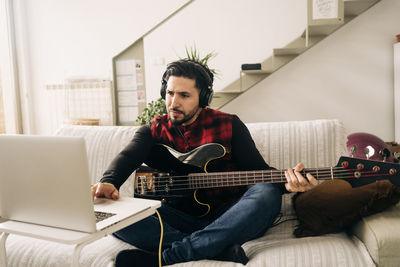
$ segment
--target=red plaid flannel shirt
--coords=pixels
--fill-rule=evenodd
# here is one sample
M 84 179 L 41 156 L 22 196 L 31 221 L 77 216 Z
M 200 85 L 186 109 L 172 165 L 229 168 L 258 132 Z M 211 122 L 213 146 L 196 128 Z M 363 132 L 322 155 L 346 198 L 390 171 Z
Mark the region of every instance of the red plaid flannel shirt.
M 208 172 L 217 171 L 230 171 L 236 169 L 231 157 L 231 150 L 232 128 L 232 115 L 211 109 L 205 107 L 201 112 L 196 120 L 191 124 L 187 126 L 174 126 L 170 120 L 168 115 L 159 116 L 153 119 L 151 128 L 153 139 L 156 143 L 162 143 L 182 153 L 185 153 L 207 143 L 218 143 L 224 146 L 228 152 L 222 159 L 210 162 L 207 169 Z
M 167 115 L 158 116 L 153 119 L 151 128 L 153 139 L 155 143 L 161 143 L 167 145 L 180 152 L 185 153 L 207 143 L 218 143 L 224 146 L 228 153 L 222 158 L 210 162 L 207 166 L 207 172 L 222 171 L 232 171 L 237 170 L 230 151 L 232 151 L 231 143 L 232 135 L 232 115 L 219 111 L 207 108 L 204 108 L 201 112 L 196 120 L 191 124 L 187 126 L 174 126 Z M 218 197 L 222 199 L 225 205 L 237 199 L 244 193 L 243 187 L 230 187 L 228 188 L 218 188 L 211 190 L 210 197 Z

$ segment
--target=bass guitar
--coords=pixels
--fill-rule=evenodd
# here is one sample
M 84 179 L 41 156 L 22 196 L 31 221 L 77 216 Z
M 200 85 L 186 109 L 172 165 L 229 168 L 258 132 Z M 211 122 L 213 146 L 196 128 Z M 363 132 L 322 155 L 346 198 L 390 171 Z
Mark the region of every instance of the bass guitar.
M 162 171 L 145 175 L 137 175 L 135 183 L 135 197 L 163 200 L 164 202 L 179 199 L 187 205 L 187 211 L 193 215 L 198 216 L 207 214 L 218 203 L 219 196 L 214 196 L 209 192 L 216 188 L 224 188 L 241 187 L 262 182 L 273 183 L 285 183 L 286 179 L 284 174 L 285 170 L 274 170 L 239 171 L 225 172 L 207 172 L 207 165 L 212 161 L 223 157 L 226 153 L 225 149 L 222 145 L 215 143 L 211 143 L 199 147 L 187 153 L 180 153 L 165 145 L 158 145 L 154 146 L 152 155 L 157 155 L 149 159 L 145 164 Z M 342 156 L 335 167 L 316 168 L 307 168 L 302 171 L 302 175 L 309 173 L 319 180 L 352 178 L 357 179 L 369 177 L 374 177 L 381 179 L 399 177 L 400 171 L 400 165 L 393 163 Z

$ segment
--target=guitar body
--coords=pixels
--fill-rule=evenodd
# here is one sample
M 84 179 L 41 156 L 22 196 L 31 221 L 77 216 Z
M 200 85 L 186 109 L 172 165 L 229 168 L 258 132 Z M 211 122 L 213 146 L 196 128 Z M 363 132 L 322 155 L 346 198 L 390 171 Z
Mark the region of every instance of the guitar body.
M 209 162 L 215 159 L 222 158 L 226 153 L 225 149 L 222 145 L 214 143 L 210 143 L 199 147 L 189 152 L 185 153 L 181 153 L 167 146 L 163 145 L 157 145 L 153 146 L 150 156 L 145 162 L 148 166 L 157 170 L 170 173 L 177 173 L 183 175 L 195 172 L 207 172 L 206 167 Z
M 211 211 L 218 213 L 217 207 L 222 207 L 229 204 L 236 199 L 235 196 L 244 193 L 244 187 L 240 186 L 219 188 L 201 189 L 194 190 L 190 189 L 175 190 L 179 185 L 189 183 L 187 174 L 207 172 L 207 166 L 210 161 L 221 158 L 226 155 L 226 150 L 221 144 L 211 143 L 199 147 L 187 153 L 181 153 L 165 145 L 157 145 L 153 147 L 149 158 L 144 162 L 150 167 L 155 170 L 152 174 L 150 178 L 137 176 L 136 184 L 142 185 L 141 188 L 135 188 L 135 197 L 147 198 L 161 200 L 193 216 L 200 217 L 206 215 Z M 149 191 L 143 191 L 143 183 L 142 179 L 152 180 Z M 162 193 L 158 192 L 153 192 L 152 188 L 163 188 Z M 164 178 L 169 177 L 166 183 L 166 179 L 156 179 L 161 177 Z

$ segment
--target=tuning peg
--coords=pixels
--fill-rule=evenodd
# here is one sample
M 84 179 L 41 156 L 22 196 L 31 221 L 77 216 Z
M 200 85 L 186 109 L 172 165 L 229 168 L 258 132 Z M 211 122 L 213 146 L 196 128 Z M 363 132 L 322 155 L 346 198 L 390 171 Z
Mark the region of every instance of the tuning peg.
M 385 162 L 390 155 L 391 154 L 389 149 L 387 148 L 385 148 L 381 150 L 380 149 L 379 153 L 382 158 L 383 158 L 383 162 Z
M 394 159 L 398 161 L 400 161 L 400 152 L 394 152 L 393 155 Z
M 352 147 L 351 145 L 350 153 L 351 151 L 351 155 L 353 158 L 356 154 L 357 150 L 357 145 L 353 145 Z
M 370 155 L 370 149 L 367 147 L 365 147 L 363 151 L 367 160 L 369 159 Z

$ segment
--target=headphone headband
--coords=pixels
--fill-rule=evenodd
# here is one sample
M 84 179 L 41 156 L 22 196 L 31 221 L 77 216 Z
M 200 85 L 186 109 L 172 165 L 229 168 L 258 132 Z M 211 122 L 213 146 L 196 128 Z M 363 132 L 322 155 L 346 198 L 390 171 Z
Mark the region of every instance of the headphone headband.
M 164 100 L 166 97 L 167 80 L 168 80 L 170 76 L 177 76 L 191 78 L 195 79 L 196 83 L 196 88 L 200 89 L 199 98 L 199 106 L 204 107 L 208 106 L 211 102 L 213 94 L 213 87 L 212 89 L 213 81 L 213 76 L 212 72 L 208 68 L 208 67 L 198 62 L 191 60 L 186 59 L 180 60 L 168 64 L 167 68 L 162 77 L 162 83 L 160 91 L 161 96 Z

